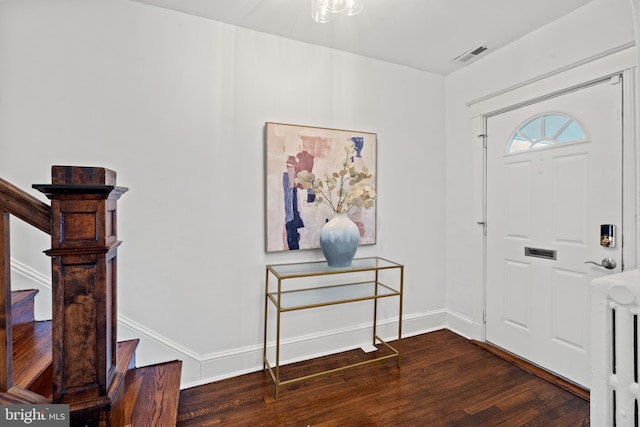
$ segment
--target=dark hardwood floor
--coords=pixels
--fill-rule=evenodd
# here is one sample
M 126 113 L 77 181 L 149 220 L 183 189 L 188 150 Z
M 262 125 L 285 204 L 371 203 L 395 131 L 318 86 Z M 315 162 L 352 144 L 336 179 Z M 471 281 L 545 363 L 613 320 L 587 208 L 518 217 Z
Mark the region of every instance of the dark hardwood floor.
M 551 427 L 590 426 L 588 402 L 497 357 L 450 331 L 444 330 L 403 339 L 401 367 L 392 359 L 280 387 L 278 399 L 274 400 L 274 385 L 268 373 L 259 372 L 183 390 L 180 396 L 177 426 L 323 426 L 460 426 Z M 291 376 L 298 370 L 306 373 L 331 366 L 338 361 L 363 357 L 360 349 L 289 366 L 287 370 Z

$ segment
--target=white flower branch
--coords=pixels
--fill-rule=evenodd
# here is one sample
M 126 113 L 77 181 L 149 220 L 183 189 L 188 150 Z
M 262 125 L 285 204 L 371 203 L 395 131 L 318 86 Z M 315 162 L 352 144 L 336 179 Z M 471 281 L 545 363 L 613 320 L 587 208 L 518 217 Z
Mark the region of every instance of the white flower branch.
M 315 204 L 326 203 L 335 213 L 347 213 L 353 206 L 362 207 L 366 209 L 373 207 L 376 196 L 375 187 L 364 182 L 372 177 L 365 166 L 361 171 L 356 170 L 353 159 L 355 154 L 354 143 L 344 147 L 346 155 L 342 164 L 342 168 L 330 175 L 325 175 L 324 179 L 318 178 L 312 172 L 305 170 L 299 172 L 295 179 L 295 183 L 301 185 L 303 189 L 310 190 L 315 194 Z

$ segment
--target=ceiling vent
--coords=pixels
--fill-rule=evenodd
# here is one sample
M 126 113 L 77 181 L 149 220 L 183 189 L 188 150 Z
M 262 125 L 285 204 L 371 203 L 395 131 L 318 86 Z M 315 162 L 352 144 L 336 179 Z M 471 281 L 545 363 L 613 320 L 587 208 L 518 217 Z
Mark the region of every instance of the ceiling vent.
M 478 56 L 487 50 L 487 46 L 479 46 L 477 47 L 472 49 L 464 53 L 453 59 L 453 61 L 461 63 L 465 63 Z

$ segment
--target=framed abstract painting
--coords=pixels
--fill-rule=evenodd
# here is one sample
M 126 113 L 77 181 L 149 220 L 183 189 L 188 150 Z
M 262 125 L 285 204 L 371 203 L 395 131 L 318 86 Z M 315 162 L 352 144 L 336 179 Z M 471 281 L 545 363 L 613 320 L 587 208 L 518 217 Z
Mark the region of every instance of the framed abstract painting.
M 266 217 L 266 252 L 298 250 L 319 248 L 320 231 L 324 224 L 335 215 L 335 208 L 328 203 L 317 203 L 323 201 L 319 190 L 315 192 L 300 182 L 299 175 L 315 177 L 328 183 L 332 176 L 342 179 L 340 172 L 347 160 L 350 170 L 366 171 L 367 188 L 376 188 L 376 167 L 377 135 L 374 133 L 267 122 L 265 126 L 266 152 L 266 179 L 265 183 Z M 376 244 L 376 205 L 364 203 L 364 207 L 361 203 L 355 204 L 348 209 L 348 216 L 358 226 L 360 233 L 360 244 Z M 321 190 L 328 191 L 330 186 L 325 185 Z

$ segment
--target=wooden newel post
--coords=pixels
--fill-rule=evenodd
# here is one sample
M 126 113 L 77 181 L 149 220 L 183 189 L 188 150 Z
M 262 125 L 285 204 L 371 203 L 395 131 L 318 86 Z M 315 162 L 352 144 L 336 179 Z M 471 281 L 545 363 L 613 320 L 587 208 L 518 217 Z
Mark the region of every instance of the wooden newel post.
M 53 403 L 66 403 L 92 413 L 92 408 L 101 411 L 110 406 L 108 394 L 117 374 L 117 248 L 121 242 L 117 240 L 117 200 L 129 189 L 116 186 L 116 172 L 104 168 L 61 166 L 52 166 L 52 184 L 33 185 L 51 200 L 52 223 L 51 234 L 51 249 L 44 252 L 52 258 L 53 310 L 52 316 L 53 342 Z

